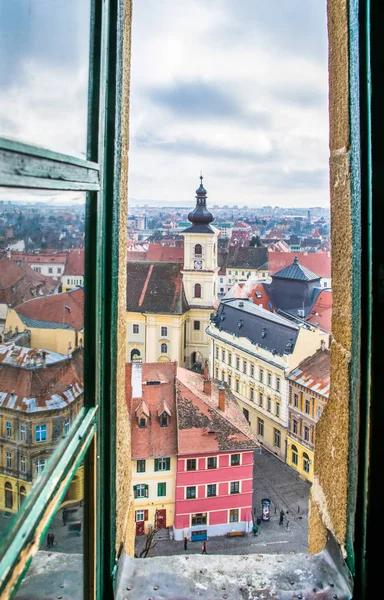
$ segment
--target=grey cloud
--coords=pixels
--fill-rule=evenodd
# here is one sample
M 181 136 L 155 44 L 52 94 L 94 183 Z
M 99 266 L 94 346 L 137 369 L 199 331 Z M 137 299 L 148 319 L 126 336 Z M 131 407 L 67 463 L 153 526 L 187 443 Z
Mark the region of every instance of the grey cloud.
M 261 164 L 270 161 L 272 153 L 268 154 L 262 154 L 252 151 L 222 148 L 206 143 L 190 140 L 182 140 L 172 141 L 160 138 L 155 135 L 146 133 L 142 133 L 135 136 L 134 143 L 137 148 L 144 148 L 152 150 L 157 150 L 161 152 L 173 153 L 177 156 L 186 155 L 192 155 L 219 159 L 224 158 L 234 160 L 243 160 L 257 162 Z M 273 158 L 278 158 L 274 151 Z
M 161 106 L 171 112 L 174 116 L 178 116 L 183 118 L 204 119 L 235 119 L 239 121 L 244 121 L 250 126 L 265 127 L 269 125 L 270 121 L 270 116 L 265 113 L 252 113 L 245 110 L 230 94 L 223 92 L 219 83 L 211 84 L 201 81 L 193 82 L 177 82 L 169 87 L 164 87 L 152 88 L 145 91 L 146 95 L 153 104 Z
M 288 103 L 302 107 L 326 108 L 327 104 L 327 89 L 305 87 L 300 84 L 296 85 L 292 84 L 275 84 L 271 86 L 271 93 L 279 102 L 283 101 L 288 104 Z

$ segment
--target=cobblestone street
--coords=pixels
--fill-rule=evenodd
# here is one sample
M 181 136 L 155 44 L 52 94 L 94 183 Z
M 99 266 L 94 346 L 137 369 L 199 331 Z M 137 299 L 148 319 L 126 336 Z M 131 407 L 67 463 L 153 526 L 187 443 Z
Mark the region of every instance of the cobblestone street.
M 301 553 L 307 553 L 308 519 L 308 504 L 310 484 L 304 480 L 289 467 L 264 449 L 255 452 L 254 479 L 254 504 L 256 518 L 261 516 L 261 500 L 266 497 L 271 501 L 270 522 L 260 522 L 259 533 L 255 538 L 252 533 L 242 537 L 234 537 L 230 538 L 223 536 L 209 538 L 207 542 L 207 552 L 212 554 Z M 184 548 L 184 542 L 179 542 L 168 540 L 158 540 L 155 548 L 150 551 L 148 556 L 156 556 L 180 554 L 201 554 L 201 542 L 188 542 L 187 552 Z M 138 536 L 136 540 L 136 553 L 138 554 L 144 546 L 145 536 Z M 279 526 L 279 516 L 281 508 L 285 513 L 283 526 Z

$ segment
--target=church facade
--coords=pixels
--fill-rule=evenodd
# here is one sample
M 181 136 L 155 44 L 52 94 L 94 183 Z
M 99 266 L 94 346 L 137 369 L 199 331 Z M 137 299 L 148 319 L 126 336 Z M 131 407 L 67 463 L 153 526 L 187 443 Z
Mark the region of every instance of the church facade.
M 207 193 L 203 185 L 201 176 L 201 183 L 196 192 L 196 206 L 188 216 L 191 225 L 182 232 L 184 239 L 184 264 L 143 261 L 129 261 L 127 265 L 127 362 L 131 362 L 135 357 L 142 358 L 143 362 L 162 362 L 177 361 L 180 366 L 191 367 L 196 364 L 201 365 L 209 356 L 209 342 L 206 331 L 210 321 L 210 316 L 217 305 L 217 280 L 218 270 L 217 251 L 219 230 L 212 225 L 214 218 L 207 208 Z

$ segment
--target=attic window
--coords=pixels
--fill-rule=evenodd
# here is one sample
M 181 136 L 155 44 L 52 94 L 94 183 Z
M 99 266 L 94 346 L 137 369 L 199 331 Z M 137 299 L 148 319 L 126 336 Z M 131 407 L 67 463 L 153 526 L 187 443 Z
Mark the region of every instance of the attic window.
M 164 413 L 160 415 L 160 426 L 163 427 L 168 427 L 168 415 L 165 413 Z
M 243 321 L 244 320 L 240 319 L 237 324 L 238 328 L 241 329 L 243 325 Z
M 147 421 L 146 417 L 142 416 L 140 416 L 139 419 L 139 428 L 146 428 L 147 426 Z
M 261 335 L 262 338 L 265 338 L 266 336 L 266 332 L 267 334 L 266 328 L 262 328 Z
M 148 386 L 153 385 L 151 386 L 156 385 L 160 385 L 161 383 L 162 382 L 158 380 L 154 380 L 152 381 L 147 381 L 146 384 Z

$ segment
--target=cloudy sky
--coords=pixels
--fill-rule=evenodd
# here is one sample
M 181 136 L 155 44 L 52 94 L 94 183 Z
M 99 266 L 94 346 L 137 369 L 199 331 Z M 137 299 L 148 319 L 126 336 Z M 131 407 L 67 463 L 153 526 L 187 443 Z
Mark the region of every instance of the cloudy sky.
M 204 174 L 210 204 L 303 206 L 328 205 L 328 166 L 327 59 L 325 0 L 153 0 L 134 0 L 131 112 L 131 140 L 129 196 L 133 202 L 170 203 L 192 203 L 200 171 Z M 0 61 L 0 134 L 81 156 L 85 152 L 89 26 L 89 0 L 0 0 L 0 55 L 7 59 Z
M 326 2 L 321 0 L 182 0 L 142 0 L 134 3 L 131 105 L 131 151 L 129 196 L 135 200 L 192 202 L 201 168 L 211 204 L 303 206 L 328 205 L 328 132 Z

